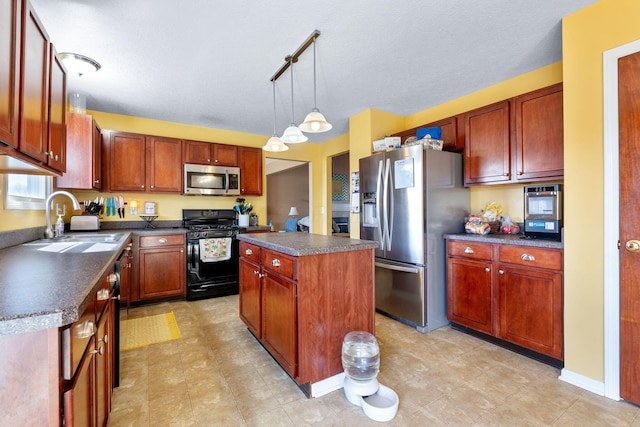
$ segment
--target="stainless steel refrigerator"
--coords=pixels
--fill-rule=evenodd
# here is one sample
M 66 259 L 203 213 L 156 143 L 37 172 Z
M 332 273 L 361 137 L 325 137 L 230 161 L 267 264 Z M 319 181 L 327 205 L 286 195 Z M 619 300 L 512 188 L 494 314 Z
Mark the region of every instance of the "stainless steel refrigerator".
M 379 245 L 375 252 L 375 294 L 377 311 L 415 327 L 419 332 L 427 332 L 448 324 L 446 316 L 446 252 L 443 234 L 464 231 L 464 218 L 469 214 L 469 190 L 463 187 L 462 154 L 433 150 L 418 144 L 360 159 L 360 238 L 377 241 Z

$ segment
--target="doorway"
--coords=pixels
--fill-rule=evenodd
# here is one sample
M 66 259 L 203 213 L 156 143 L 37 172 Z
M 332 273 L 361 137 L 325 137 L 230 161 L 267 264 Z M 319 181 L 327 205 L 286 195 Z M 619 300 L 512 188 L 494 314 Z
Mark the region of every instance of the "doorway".
M 608 51 L 604 55 L 604 167 L 605 175 L 604 208 L 605 218 L 604 261 L 605 291 L 604 300 L 605 318 L 605 370 L 604 393 L 606 397 L 618 400 L 622 397 L 639 405 L 639 397 L 633 395 L 638 393 L 638 387 L 631 387 L 632 394 L 621 396 L 621 390 L 629 394 L 629 380 L 638 382 L 639 372 L 620 367 L 629 357 L 638 359 L 640 355 L 634 354 L 640 350 L 625 338 L 621 338 L 621 330 L 626 336 L 629 326 L 633 334 L 637 334 L 638 315 L 637 310 L 629 317 L 626 307 L 621 307 L 621 298 L 628 298 L 628 283 L 636 280 L 633 274 L 627 273 L 627 268 L 633 268 L 630 263 L 625 263 L 626 251 L 625 247 L 626 238 L 624 228 L 636 228 L 639 224 L 627 224 L 629 208 L 625 208 L 625 222 L 621 221 L 621 206 L 625 202 L 627 187 L 632 183 L 632 174 L 629 180 L 619 178 L 630 172 L 623 169 L 628 167 L 627 161 L 620 162 L 621 152 L 625 155 L 637 150 L 627 150 L 626 144 L 637 144 L 640 137 L 639 131 L 631 126 L 627 126 L 623 116 L 627 114 L 640 114 L 640 105 L 631 105 L 630 113 L 622 112 L 621 104 L 635 98 L 619 93 L 619 74 L 622 79 L 626 73 L 619 69 L 619 60 L 630 55 L 640 55 L 640 40 Z M 631 90 L 640 90 L 640 83 L 636 81 L 637 88 Z M 628 322 L 622 329 L 620 324 Z M 640 191 L 633 187 L 631 191 Z M 632 293 L 632 298 L 639 298 Z M 632 231 L 640 231 L 640 227 Z M 636 259 L 640 254 L 634 254 Z M 632 258 L 632 262 L 639 262 Z
M 310 203 L 311 197 L 310 180 L 310 166 L 308 162 L 266 158 L 266 188 L 267 196 L 266 205 L 267 215 L 266 224 L 272 222 L 274 231 L 285 230 L 287 221 L 291 207 L 295 207 L 298 213 L 297 217 L 301 219 L 311 215 Z
M 331 227 L 332 234 L 346 236 L 350 235 L 350 199 L 349 195 L 350 169 L 350 161 L 349 152 L 341 154 L 331 157 L 331 204 L 330 209 L 332 222 Z

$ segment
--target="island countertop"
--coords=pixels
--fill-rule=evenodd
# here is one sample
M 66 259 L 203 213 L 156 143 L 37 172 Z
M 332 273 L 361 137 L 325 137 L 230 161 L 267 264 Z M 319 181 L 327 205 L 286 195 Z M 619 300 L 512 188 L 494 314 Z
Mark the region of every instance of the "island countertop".
M 353 251 L 376 248 L 379 245 L 375 241 L 346 238 L 299 232 L 271 232 L 267 233 L 260 233 L 238 234 L 236 239 L 294 256 L 301 256 L 340 252 Z

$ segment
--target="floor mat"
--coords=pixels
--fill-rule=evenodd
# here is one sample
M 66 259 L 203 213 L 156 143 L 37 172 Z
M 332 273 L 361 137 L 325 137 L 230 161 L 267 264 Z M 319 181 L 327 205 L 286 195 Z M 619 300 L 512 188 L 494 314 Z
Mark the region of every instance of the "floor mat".
M 149 345 L 173 340 L 181 338 L 181 334 L 179 329 L 173 312 L 169 312 L 163 314 L 125 320 L 121 320 L 120 350 L 124 351 L 142 347 Z

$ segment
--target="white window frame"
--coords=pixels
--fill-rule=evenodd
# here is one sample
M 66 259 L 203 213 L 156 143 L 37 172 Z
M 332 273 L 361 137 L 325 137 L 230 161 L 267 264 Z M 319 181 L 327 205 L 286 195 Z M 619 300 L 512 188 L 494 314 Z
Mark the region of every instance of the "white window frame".
M 53 191 L 53 180 L 51 176 L 39 175 L 5 174 L 4 185 L 5 202 L 4 207 L 8 210 L 45 210 L 45 202 L 47 198 Z M 16 180 L 26 181 L 24 189 L 14 188 L 10 189 L 11 181 Z

